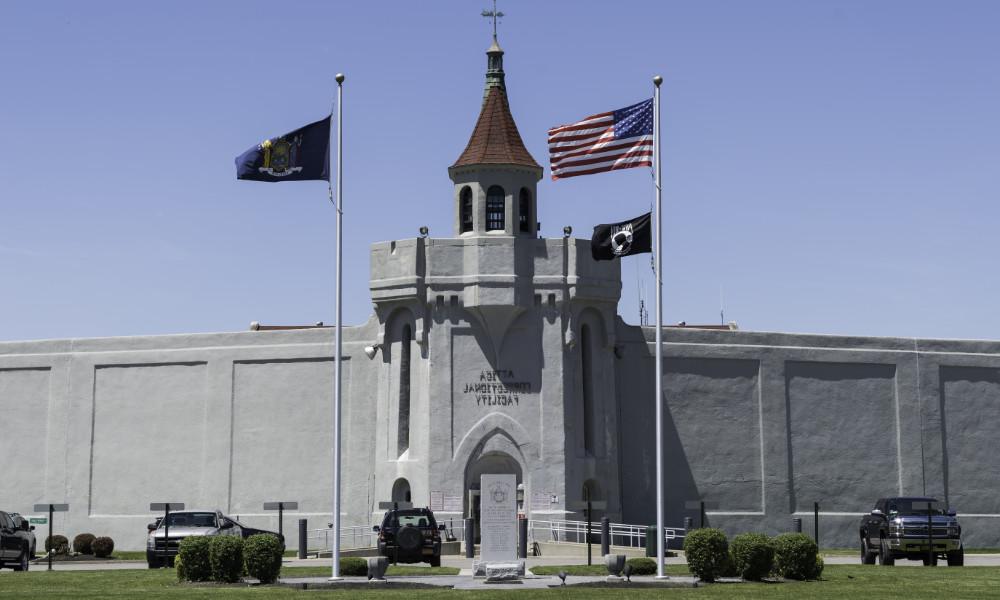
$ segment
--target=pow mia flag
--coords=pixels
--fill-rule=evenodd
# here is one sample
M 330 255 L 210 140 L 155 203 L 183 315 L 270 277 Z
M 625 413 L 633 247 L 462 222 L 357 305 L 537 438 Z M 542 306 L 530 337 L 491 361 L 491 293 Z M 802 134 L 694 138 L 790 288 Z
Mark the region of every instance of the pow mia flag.
M 635 254 L 651 252 L 651 213 L 647 213 L 638 217 L 623 222 L 608 224 L 600 224 L 595 226 L 591 242 L 592 255 L 595 260 L 609 260 Z

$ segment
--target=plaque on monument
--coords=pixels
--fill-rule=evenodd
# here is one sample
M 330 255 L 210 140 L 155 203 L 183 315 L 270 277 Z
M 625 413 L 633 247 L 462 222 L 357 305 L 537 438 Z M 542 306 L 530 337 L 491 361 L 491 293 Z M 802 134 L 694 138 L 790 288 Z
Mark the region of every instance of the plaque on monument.
M 481 478 L 480 519 L 481 539 L 481 561 L 485 563 L 515 561 L 517 557 L 517 518 L 516 477 L 512 475 L 501 475 L 483 474 Z

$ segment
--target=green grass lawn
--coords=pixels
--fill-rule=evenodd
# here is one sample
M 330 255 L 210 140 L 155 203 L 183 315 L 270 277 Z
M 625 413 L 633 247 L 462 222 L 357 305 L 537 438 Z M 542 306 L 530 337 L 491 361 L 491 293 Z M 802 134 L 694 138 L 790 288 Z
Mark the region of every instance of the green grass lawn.
M 393 588 L 392 584 L 376 589 L 358 588 L 335 591 L 302 591 L 272 587 L 234 587 L 196 586 L 176 583 L 174 570 L 141 570 L 61 572 L 32 571 L 23 575 L 6 571 L 0 575 L 0 598 L 89 600 L 101 598 L 124 599 L 128 598 L 169 599 L 294 598 L 305 599 L 334 597 L 355 600 L 370 598 L 395 600 L 452 597 L 458 599 L 512 600 L 540 597 L 601 600 L 663 597 L 716 599 L 822 599 L 896 598 L 940 600 L 975 599 L 997 596 L 1000 589 L 1000 567 L 945 568 L 856 566 L 827 566 L 822 581 L 804 582 L 706 585 L 693 589 L 631 589 L 624 585 L 607 588 L 567 588 L 536 591 L 518 591 L 515 587 L 480 591 L 457 591 Z

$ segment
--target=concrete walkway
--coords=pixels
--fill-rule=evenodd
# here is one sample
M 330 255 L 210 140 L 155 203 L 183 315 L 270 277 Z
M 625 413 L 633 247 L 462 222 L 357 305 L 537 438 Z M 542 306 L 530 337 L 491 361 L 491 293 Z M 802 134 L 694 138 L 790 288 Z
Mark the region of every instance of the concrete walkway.
M 64 571 L 85 571 L 135 569 L 147 569 L 146 561 L 123 560 L 89 562 L 71 562 L 53 561 L 53 570 Z M 527 569 L 537 566 L 572 565 L 586 564 L 586 557 L 574 556 L 556 556 L 528 557 Z M 1000 554 L 965 554 L 965 566 L 1000 566 Z M 282 566 L 291 567 L 330 567 L 330 558 L 310 559 L 285 558 Z M 471 575 L 471 560 L 463 557 L 451 556 L 443 556 L 441 565 L 461 569 L 460 575 Z M 822 555 L 826 565 L 858 565 L 861 559 L 857 556 L 839 555 Z M 922 566 L 922 562 L 902 559 L 897 559 L 896 566 Z M 665 558 L 665 563 L 673 565 L 685 564 L 685 557 L 681 556 Z M 47 564 L 44 560 L 31 563 L 30 571 L 46 570 Z M 602 565 L 601 557 L 593 556 L 593 564 Z M 424 563 L 409 566 L 418 567 L 429 567 Z M 939 561 L 940 568 L 946 566 L 945 561 Z M 0 574 L 13 572 L 4 568 Z
M 403 587 L 414 586 L 426 586 L 465 590 L 497 589 L 510 590 L 543 589 L 562 586 L 562 582 L 555 576 L 528 576 L 514 582 L 487 583 L 485 579 L 461 576 L 389 577 L 387 582 L 373 583 L 362 577 L 349 577 L 337 582 L 331 582 L 326 578 L 319 577 L 299 578 L 281 578 L 280 584 L 301 589 L 313 590 L 363 587 L 374 590 L 377 586 Z M 582 576 L 567 576 L 566 587 L 585 585 L 673 588 L 680 587 L 690 588 L 698 586 L 695 577 L 673 577 L 659 581 L 653 577 L 633 577 L 631 582 L 607 582 L 606 577 Z

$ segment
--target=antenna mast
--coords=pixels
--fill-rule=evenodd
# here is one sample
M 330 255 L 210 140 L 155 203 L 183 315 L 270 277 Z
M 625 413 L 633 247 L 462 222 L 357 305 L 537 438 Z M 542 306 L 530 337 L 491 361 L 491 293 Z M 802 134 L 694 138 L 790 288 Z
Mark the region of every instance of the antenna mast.
M 723 286 L 720 284 L 720 325 L 726 325 L 724 314 Z

